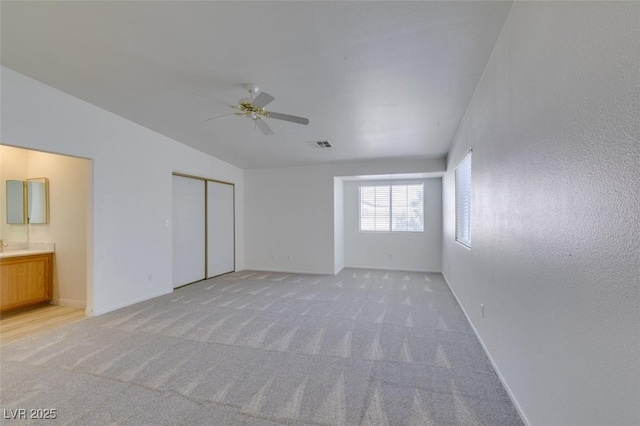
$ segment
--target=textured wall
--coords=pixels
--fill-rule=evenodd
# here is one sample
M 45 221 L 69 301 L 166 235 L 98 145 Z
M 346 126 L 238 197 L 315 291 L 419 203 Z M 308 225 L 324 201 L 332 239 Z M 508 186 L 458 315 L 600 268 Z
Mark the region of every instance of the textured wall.
M 334 177 L 381 175 L 413 173 L 443 173 L 445 165 L 444 158 L 432 159 L 400 159 L 341 163 L 285 168 L 245 170 L 246 196 L 245 200 L 246 258 L 246 269 L 326 274 L 332 274 L 336 271 L 335 221 L 340 219 L 335 214 L 334 201 Z
M 91 165 L 89 160 L 34 151 L 28 151 L 28 177 L 47 177 L 49 181 L 49 223 L 29 225 L 29 241 L 34 242 L 55 242 L 54 302 L 63 305 L 85 307 L 87 295 L 87 199 Z
M 516 2 L 453 144 L 444 181 L 444 225 L 443 268 L 447 278 L 524 415 L 532 425 L 640 425 L 640 261 L 639 257 L 640 117 L 640 3 L 622 2 Z M 473 146 L 472 247 L 470 251 L 454 242 L 454 164 Z M 481 315 L 480 303 L 486 307 L 484 320 Z
M 28 241 L 28 229 L 26 224 L 6 224 L 6 180 L 27 180 L 28 151 L 6 146 L 0 146 L 0 239 L 6 242 L 24 242 Z
M 64 93 L 3 67 L 1 75 L 2 91 L 2 142 L 11 145 L 93 159 L 93 170 L 90 195 L 93 212 L 87 216 L 90 229 L 87 266 L 90 283 L 87 294 L 88 313 L 100 314 L 172 291 L 172 231 L 165 223 L 171 223 L 171 172 L 176 171 L 236 183 L 236 268 L 244 268 L 244 199 L 242 170 Z
M 442 182 L 440 178 L 404 181 L 345 181 L 344 196 L 344 232 L 345 264 L 349 267 L 393 269 L 419 271 L 441 271 L 442 257 Z M 424 232 L 419 233 L 409 232 L 359 232 L 359 189 L 360 185 L 416 183 L 424 183 Z

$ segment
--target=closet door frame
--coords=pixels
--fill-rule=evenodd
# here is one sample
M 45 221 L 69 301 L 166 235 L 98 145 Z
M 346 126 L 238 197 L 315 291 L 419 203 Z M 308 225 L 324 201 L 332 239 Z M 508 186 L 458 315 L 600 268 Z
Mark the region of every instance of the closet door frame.
M 215 277 L 208 277 L 208 236 L 209 232 L 208 225 L 208 182 L 214 182 L 216 183 L 230 185 L 233 190 L 232 205 L 233 211 L 232 215 L 233 219 L 233 270 L 227 273 L 235 272 L 236 266 L 236 227 L 235 194 L 235 183 L 198 176 L 177 172 L 172 172 L 172 176 L 176 176 L 204 181 L 204 203 L 205 209 L 204 213 L 205 221 L 204 227 L 205 237 L 204 253 L 205 257 L 204 279 L 182 285 L 180 287 Z M 215 276 L 225 275 L 226 273 Z
M 205 198 L 205 208 L 206 222 L 205 231 L 207 234 L 205 240 L 208 249 L 205 251 L 206 257 L 205 279 L 208 279 L 234 272 L 236 267 L 235 244 L 235 185 L 231 183 L 212 179 L 207 179 L 205 185 L 205 190 L 208 194 Z M 217 245 L 214 243 L 219 240 L 215 238 L 209 239 L 211 232 L 209 220 L 214 209 L 210 209 L 209 200 L 212 198 L 209 196 L 210 190 L 214 189 L 214 185 L 223 185 L 231 188 L 231 226 L 232 230 L 231 235 L 231 245 L 232 257 L 231 270 L 224 271 L 210 276 L 210 270 L 215 273 L 215 264 L 210 266 L 209 264 L 211 260 L 209 250 L 216 250 Z M 215 223 L 214 219 L 211 223 L 212 227 Z M 215 196 L 213 200 L 215 202 Z
M 206 187 L 205 181 L 172 175 L 172 209 L 173 213 L 172 220 L 172 263 L 173 275 L 172 284 L 174 289 L 189 284 L 200 281 L 206 278 L 204 274 L 206 261 L 202 248 L 206 243 L 205 232 L 206 211 L 202 194 Z

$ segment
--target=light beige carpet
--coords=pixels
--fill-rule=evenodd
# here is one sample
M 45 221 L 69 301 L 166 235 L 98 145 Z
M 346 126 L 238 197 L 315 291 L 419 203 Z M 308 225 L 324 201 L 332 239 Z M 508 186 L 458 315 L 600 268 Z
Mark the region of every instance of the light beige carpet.
M 522 423 L 455 300 L 440 274 L 346 269 L 336 276 L 322 276 L 242 271 L 181 288 L 174 293 L 1 347 L 2 409 L 56 409 L 56 423 L 86 425 L 124 424 L 139 425 L 305 424 L 348 425 L 518 425 Z

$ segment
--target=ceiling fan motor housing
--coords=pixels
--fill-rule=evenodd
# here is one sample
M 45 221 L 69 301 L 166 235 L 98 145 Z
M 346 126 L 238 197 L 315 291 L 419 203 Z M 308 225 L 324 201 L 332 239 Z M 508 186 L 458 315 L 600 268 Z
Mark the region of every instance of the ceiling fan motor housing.
M 259 108 L 254 106 L 251 102 L 240 102 L 237 108 L 240 112 L 240 114 L 254 117 L 258 116 L 263 117 L 269 117 L 269 113 L 263 108 Z
M 260 90 L 258 86 L 254 84 L 247 84 L 245 87 L 249 92 L 252 95 L 256 95 L 259 91 Z
M 309 119 L 275 112 L 266 111 L 264 107 L 276 98 L 264 92 L 260 92 L 259 86 L 252 84 L 245 85 L 251 96 L 248 100 L 247 98 L 240 99 L 237 105 L 232 107 L 236 112 L 228 115 L 243 116 L 252 119 L 257 127 L 266 135 L 271 135 L 273 132 L 266 123 L 266 118 L 271 118 L 295 123 L 305 125 L 309 124 Z M 221 117 L 214 117 L 208 120 L 216 119 Z M 259 92 L 258 96 L 254 97 Z

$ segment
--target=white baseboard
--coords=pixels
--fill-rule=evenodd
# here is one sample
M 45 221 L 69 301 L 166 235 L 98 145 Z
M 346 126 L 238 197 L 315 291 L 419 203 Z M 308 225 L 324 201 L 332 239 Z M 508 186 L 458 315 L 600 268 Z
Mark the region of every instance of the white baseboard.
M 248 268 L 241 271 L 235 271 L 238 272 L 246 272 L 244 271 L 253 272 L 279 273 L 299 274 L 312 275 L 333 275 L 333 272 L 314 272 L 295 270 L 280 269 L 260 268 Z
M 50 304 L 54 305 L 70 307 L 73 307 L 85 309 L 86 307 L 86 301 L 67 299 L 59 298 L 61 299 L 54 299 L 49 302 Z
M 94 307 L 94 311 L 86 314 L 89 316 L 98 316 L 138 303 L 158 297 L 171 293 L 175 290 L 171 289 L 168 291 L 163 291 L 147 296 L 136 299 L 131 300 L 120 304 L 109 307 L 96 310 Z
M 256 272 L 279 273 L 301 274 L 312 275 L 336 275 L 343 270 L 349 268 L 356 269 L 379 270 L 414 272 L 425 273 L 442 273 L 441 270 L 414 269 L 387 267 L 354 266 L 345 266 L 337 272 L 329 272 L 325 273 L 321 272 L 314 272 L 295 270 L 260 268 L 249 268 L 245 270 L 235 272 L 242 272 L 247 271 Z
M 367 266 L 347 265 L 343 268 L 365 269 L 374 270 L 380 270 L 403 271 L 410 272 L 431 273 L 442 273 L 441 270 L 417 269 L 408 268 L 392 267 Z
M 235 272 L 242 272 L 246 271 L 257 272 L 280 273 L 300 274 L 313 275 L 336 275 L 343 270 L 349 268 L 356 269 L 379 270 L 402 271 L 410 272 L 429 273 L 442 273 L 442 270 L 414 269 L 387 267 L 354 266 L 345 266 L 337 272 L 329 272 L 325 273 L 319 272 L 314 272 L 295 270 L 278 269 L 262 268 L 250 268 Z
M 488 350 L 464 307 L 461 303 L 456 293 L 450 284 L 444 272 L 442 272 L 444 279 L 455 298 L 458 304 L 461 308 L 479 341 L 485 353 L 510 399 L 524 424 L 527 426 L 531 425 L 528 419 L 510 388 Z

